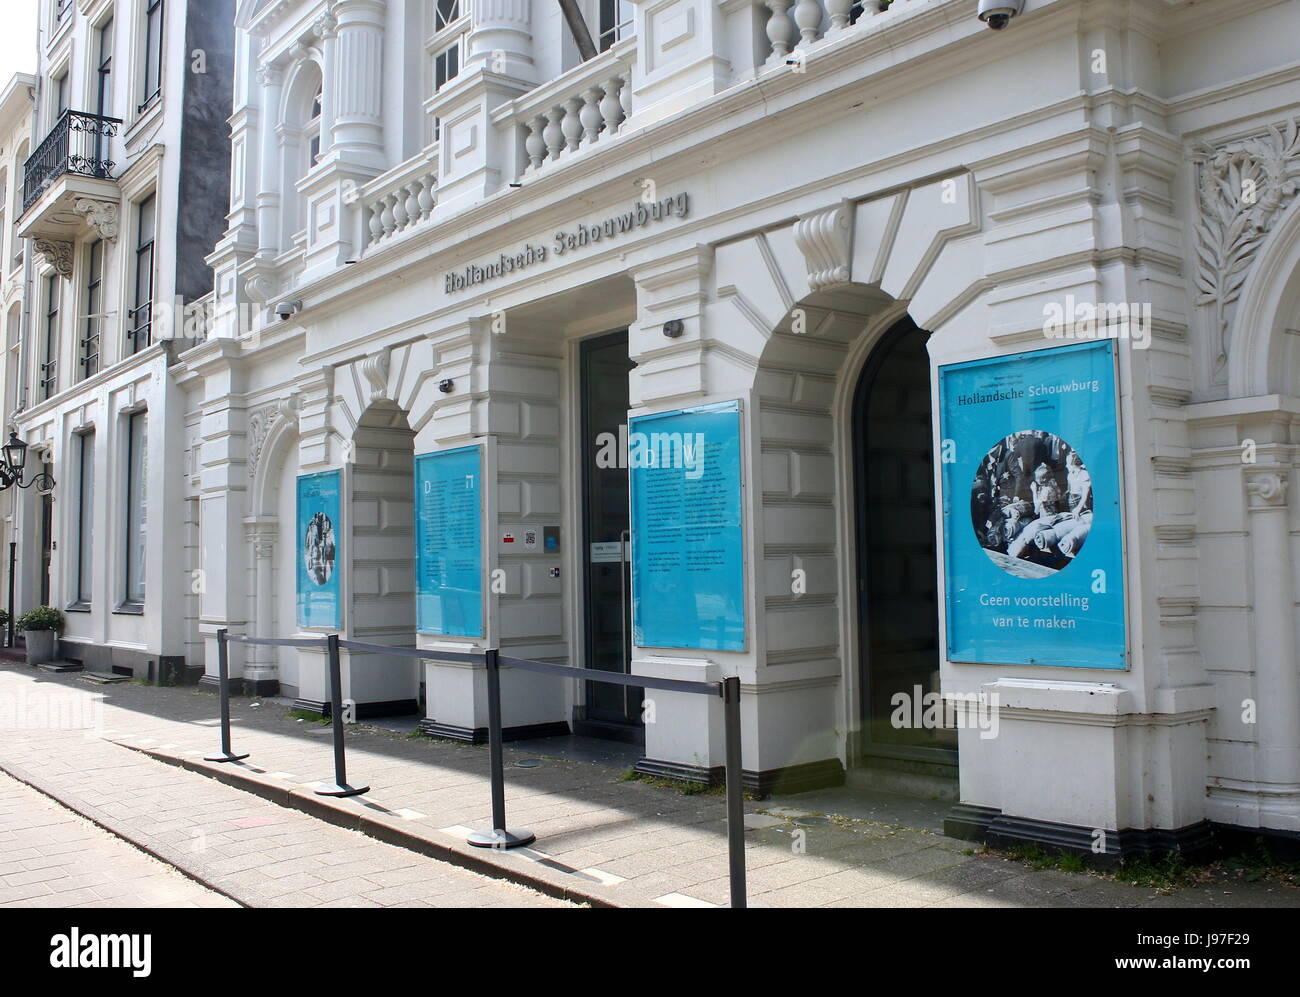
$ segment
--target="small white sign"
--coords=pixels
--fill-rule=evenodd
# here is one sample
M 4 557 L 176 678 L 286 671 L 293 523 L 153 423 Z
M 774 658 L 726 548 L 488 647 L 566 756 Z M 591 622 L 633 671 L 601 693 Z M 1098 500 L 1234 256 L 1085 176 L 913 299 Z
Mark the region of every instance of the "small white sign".
M 623 561 L 623 543 L 619 541 L 610 541 L 608 542 L 594 542 L 590 544 L 590 563 L 617 563 Z

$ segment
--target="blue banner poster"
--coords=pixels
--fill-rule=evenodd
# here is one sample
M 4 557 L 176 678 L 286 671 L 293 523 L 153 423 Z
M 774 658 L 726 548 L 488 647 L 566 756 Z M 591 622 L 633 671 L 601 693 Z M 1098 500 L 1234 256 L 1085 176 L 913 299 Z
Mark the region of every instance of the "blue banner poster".
M 633 641 L 637 646 L 744 651 L 746 644 L 745 626 L 740 423 L 739 402 L 730 402 L 631 419 L 628 441 L 628 464 L 630 477 L 633 596 Z
M 341 476 L 338 469 L 297 477 L 297 623 L 299 627 L 324 627 L 337 629 L 341 626 L 340 609 L 340 514 Z
M 478 445 L 416 456 L 415 465 L 415 514 L 417 597 L 417 629 L 420 633 L 467 637 L 483 637 L 483 585 L 481 485 L 481 457 Z
M 1125 589 L 1113 340 L 1107 340 L 940 367 L 940 386 L 948 657 L 952 661 L 1116 669 L 1127 668 Z

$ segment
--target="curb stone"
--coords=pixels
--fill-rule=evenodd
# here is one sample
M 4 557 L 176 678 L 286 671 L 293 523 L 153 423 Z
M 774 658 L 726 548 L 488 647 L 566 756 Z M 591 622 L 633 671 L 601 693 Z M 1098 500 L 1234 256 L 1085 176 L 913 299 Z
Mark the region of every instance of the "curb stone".
M 309 788 L 290 784 L 237 763 L 212 763 L 195 756 L 186 756 L 124 738 L 111 742 L 166 764 L 177 766 L 308 815 L 401 848 L 495 878 L 528 887 L 553 898 L 603 908 L 644 908 L 665 909 L 665 905 L 617 896 L 608 888 L 564 870 L 553 863 L 549 865 L 515 854 L 474 847 L 445 832 L 408 821 L 361 797 L 335 798 L 318 796 Z

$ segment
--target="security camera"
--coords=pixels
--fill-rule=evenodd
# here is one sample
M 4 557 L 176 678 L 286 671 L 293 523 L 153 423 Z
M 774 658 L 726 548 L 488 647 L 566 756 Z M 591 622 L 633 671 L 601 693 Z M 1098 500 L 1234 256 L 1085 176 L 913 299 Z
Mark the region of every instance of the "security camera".
M 286 321 L 301 310 L 301 302 L 296 300 L 285 300 L 278 302 L 275 306 L 275 312 L 282 321 Z
M 1023 0 L 979 0 L 978 19 L 987 23 L 992 30 L 1000 30 L 1006 27 L 1011 18 L 1022 12 L 1023 8 Z

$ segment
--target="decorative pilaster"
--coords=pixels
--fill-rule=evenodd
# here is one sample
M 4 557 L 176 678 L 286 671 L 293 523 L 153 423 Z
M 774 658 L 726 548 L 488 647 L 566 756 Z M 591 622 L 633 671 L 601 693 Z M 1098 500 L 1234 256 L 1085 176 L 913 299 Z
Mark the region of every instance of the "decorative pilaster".
M 275 622 L 271 607 L 275 605 L 274 578 L 274 565 L 275 547 L 279 534 L 279 521 L 272 517 L 249 517 L 244 520 L 245 532 L 249 547 L 251 571 L 248 618 L 252 623 L 254 635 L 261 638 L 273 638 L 287 635 L 274 632 Z M 244 672 L 245 691 L 264 695 L 278 693 L 278 647 L 263 645 L 247 645 Z
M 1289 795 L 1291 812 L 1300 807 L 1300 681 L 1300 670 L 1297 666 L 1295 603 L 1287 495 L 1289 483 L 1285 468 L 1252 468 L 1244 476 L 1249 520 L 1253 600 L 1253 628 L 1256 645 L 1257 769 L 1261 793 L 1273 798 Z M 1272 805 L 1284 805 L 1279 798 Z

